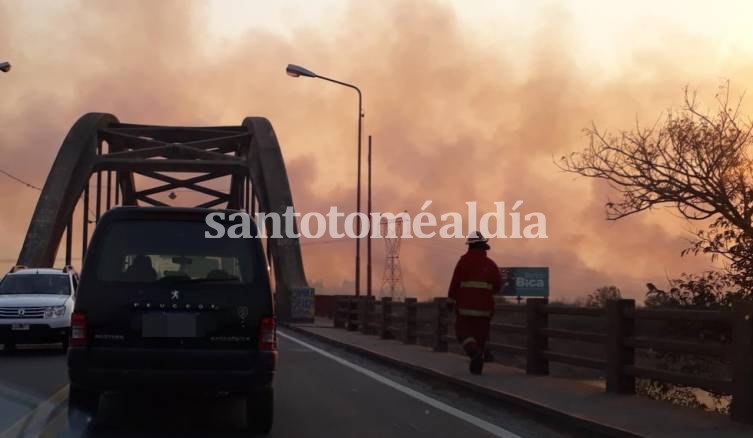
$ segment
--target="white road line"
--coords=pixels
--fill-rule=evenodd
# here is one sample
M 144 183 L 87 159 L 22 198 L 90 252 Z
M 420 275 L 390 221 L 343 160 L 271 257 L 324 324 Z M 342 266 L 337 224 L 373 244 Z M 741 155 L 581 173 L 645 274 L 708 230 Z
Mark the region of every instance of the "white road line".
M 36 397 L 31 396 L 28 394 L 12 387 L 0 383 L 0 398 L 9 402 L 21 405 L 32 409 L 38 405 L 42 400 L 40 400 Z
M 49 398 L 36 406 L 34 410 L 25 415 L 12 425 L 0 433 L 0 438 L 13 438 L 33 436 L 38 436 L 47 425 L 50 416 L 54 411 L 56 407 L 67 400 L 68 390 L 68 385 L 66 385 Z
M 277 334 L 284 338 L 306 347 L 340 364 L 356 371 L 413 398 L 423 402 L 437 409 L 467 422 L 496 436 L 506 438 L 521 438 L 521 437 L 509 431 L 444 403 L 398 383 L 374 372 L 332 354 L 279 330 Z

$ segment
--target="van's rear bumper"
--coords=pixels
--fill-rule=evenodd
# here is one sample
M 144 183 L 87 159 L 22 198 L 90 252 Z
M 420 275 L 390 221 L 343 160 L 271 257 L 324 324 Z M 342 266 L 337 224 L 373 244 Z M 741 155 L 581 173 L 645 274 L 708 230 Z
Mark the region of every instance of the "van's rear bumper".
M 275 372 L 277 352 L 257 352 L 219 351 L 182 350 L 174 351 L 160 350 L 161 354 L 203 358 L 194 362 L 186 360 L 180 368 L 173 366 L 168 369 L 156 365 L 149 367 L 134 367 L 140 356 L 153 358 L 156 352 L 149 349 L 126 349 L 130 360 L 125 363 L 116 361 L 107 363 L 106 357 L 115 358 L 126 352 L 121 349 L 100 349 L 92 350 L 80 347 L 71 347 L 68 352 L 68 371 L 70 383 L 80 388 L 98 392 L 109 391 L 124 391 L 186 393 L 224 392 L 239 393 L 254 391 L 272 384 Z M 207 357 L 216 362 L 216 366 L 211 368 L 206 366 Z M 203 365 L 201 368 L 195 367 L 197 363 Z M 239 361 L 239 356 L 244 356 L 244 360 Z M 248 355 L 254 359 L 250 361 Z

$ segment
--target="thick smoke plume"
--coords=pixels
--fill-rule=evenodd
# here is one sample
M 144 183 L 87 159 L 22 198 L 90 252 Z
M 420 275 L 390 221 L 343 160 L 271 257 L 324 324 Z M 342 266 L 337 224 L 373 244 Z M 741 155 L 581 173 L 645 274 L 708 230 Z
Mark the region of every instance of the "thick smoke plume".
M 69 126 L 86 111 L 112 112 L 125 122 L 185 125 L 239 124 L 245 115 L 264 115 L 272 121 L 284 150 L 298 211 L 326 212 L 332 204 L 347 212 L 354 208 L 356 98 L 350 90 L 312 79 L 292 79 L 283 74 L 286 63 L 294 62 L 360 86 L 365 92 L 366 132 L 374 135 L 374 209 L 380 211 L 417 213 L 426 199 L 434 201 L 428 210 L 436 214 L 466 210 L 465 202 L 476 201 L 482 213 L 494 209 L 494 202 L 523 200 L 522 213 L 541 212 L 547 216 L 548 240 L 496 239 L 491 254 L 500 266 L 551 266 L 553 295 L 572 298 L 606 284 L 616 284 L 629 296 L 640 296 L 647 281 L 661 283 L 665 276 L 708 268 L 708 261 L 698 258 L 680 259 L 679 252 L 686 244 L 686 224 L 664 212 L 652 212 L 611 224 L 604 220 L 603 204 L 609 195 L 608 188 L 558 172 L 552 160 L 585 144 L 581 129 L 594 121 L 602 127 L 627 128 L 638 118 L 651 124 L 663 109 L 679 102 L 683 85 L 690 84 L 712 93 L 721 76 L 732 79 L 733 87 L 750 78 L 749 59 L 728 58 L 708 64 L 705 57 L 718 59 L 712 47 L 675 33 L 660 45 L 642 48 L 618 58 L 617 75 L 599 75 L 581 62 L 567 9 L 541 7 L 533 35 L 520 47 L 515 28 L 499 27 L 497 40 L 480 39 L 445 3 L 422 1 L 354 2 L 333 23 L 289 29 L 285 36 L 251 28 L 236 38 L 219 43 L 209 36 L 206 5 L 176 1 L 43 3 L 0 1 L 0 56 L 14 60 L 13 72 L 0 78 L 0 121 L 0 167 L 41 185 Z M 401 262 L 408 294 L 426 297 L 445 293 L 450 273 L 464 246 L 460 239 L 404 241 Z M 39 192 L 0 176 L 0 269 L 5 269 L 17 255 Z M 352 282 L 353 242 L 326 244 L 309 241 L 303 246 L 308 278 L 326 290 L 338 290 Z M 375 246 L 374 285 L 381 287 L 383 242 L 377 239 Z

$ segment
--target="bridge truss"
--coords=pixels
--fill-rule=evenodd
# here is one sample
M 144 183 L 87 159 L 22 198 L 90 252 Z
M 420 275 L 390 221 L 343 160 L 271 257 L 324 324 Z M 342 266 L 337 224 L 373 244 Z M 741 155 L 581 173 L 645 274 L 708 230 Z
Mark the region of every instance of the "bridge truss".
M 271 124 L 266 118 L 248 117 L 239 126 L 183 127 L 141 125 L 122 123 L 112 114 L 90 113 L 83 116 L 74 124 L 63 142 L 41 193 L 18 259 L 18 264 L 40 267 L 52 267 L 64 236 L 66 265 L 71 263 L 74 235 L 74 211 L 81 211 L 80 230 L 82 260 L 85 255 L 91 230 L 103 213 L 115 205 L 142 205 L 169 206 L 176 190 L 198 193 L 206 200 L 195 206 L 243 210 L 252 215 L 259 212 L 283 214 L 288 206 L 293 206 L 292 196 L 280 147 Z M 279 318 L 289 319 L 291 291 L 307 287 L 298 238 L 285 237 L 266 240 L 268 259 L 274 274 Z

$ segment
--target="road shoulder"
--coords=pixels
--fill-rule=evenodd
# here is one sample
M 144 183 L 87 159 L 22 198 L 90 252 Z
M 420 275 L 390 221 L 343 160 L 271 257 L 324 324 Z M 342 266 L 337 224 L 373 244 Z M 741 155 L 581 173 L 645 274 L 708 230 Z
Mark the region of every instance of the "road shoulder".
M 668 403 L 632 396 L 608 394 L 599 388 L 575 381 L 545 376 L 526 376 L 524 371 L 496 364 L 487 364 L 484 376 L 473 376 L 468 373 L 466 360 L 462 356 L 451 353 L 436 353 L 427 348 L 394 341 L 382 340 L 375 336 L 370 336 L 317 324 L 288 325 L 292 331 L 370 358 L 391 366 L 397 367 L 462 388 L 486 397 L 490 397 L 566 424 L 608 436 L 623 437 L 647 436 L 658 437 L 723 435 L 727 437 L 753 437 L 753 428 L 732 422 L 725 416 L 672 405 Z

